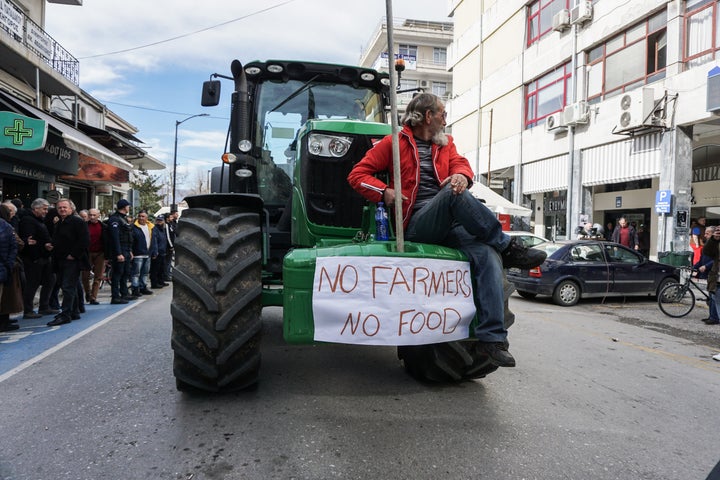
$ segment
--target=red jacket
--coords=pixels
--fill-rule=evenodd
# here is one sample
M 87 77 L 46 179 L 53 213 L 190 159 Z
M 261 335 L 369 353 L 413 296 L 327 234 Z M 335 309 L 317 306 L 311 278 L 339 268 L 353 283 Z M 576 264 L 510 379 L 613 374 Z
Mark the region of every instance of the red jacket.
M 369 150 L 363 159 L 354 166 L 348 177 L 348 181 L 355 190 L 368 200 L 376 203 L 382 201 L 382 191 L 390 186 L 374 176 L 377 172 L 389 172 L 391 182 L 393 178 L 392 153 L 392 136 L 388 135 Z M 403 212 L 404 226 L 407 227 L 416 198 L 420 179 L 420 164 L 417 147 L 410 127 L 405 125 L 399 135 L 399 143 L 402 192 L 409 200 L 403 201 Z M 432 145 L 432 154 L 436 177 L 439 183 L 453 174 L 462 174 L 468 178 L 468 189 L 472 184 L 473 172 L 467 159 L 458 153 L 451 136 L 448 136 L 448 146 Z M 401 198 L 399 191 L 396 198 Z

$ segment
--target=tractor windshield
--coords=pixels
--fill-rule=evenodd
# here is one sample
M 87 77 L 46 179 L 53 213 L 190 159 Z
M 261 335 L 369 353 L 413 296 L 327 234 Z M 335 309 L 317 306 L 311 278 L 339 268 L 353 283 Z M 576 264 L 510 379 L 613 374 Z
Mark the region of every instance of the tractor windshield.
M 313 119 L 344 119 L 377 122 L 384 122 L 383 102 L 379 93 L 369 88 L 355 88 L 350 85 L 317 81 L 313 79 L 307 82 L 292 80 L 284 83 L 268 81 L 258 86 L 257 107 L 258 127 L 254 144 L 262 146 L 263 163 L 273 169 L 279 169 L 285 172 L 289 180 L 292 176 L 293 161 L 296 154 L 298 132 L 306 121 Z M 270 191 L 263 180 L 264 174 L 259 171 L 259 193 L 267 201 L 275 198 L 278 202 L 289 195 L 290 185 L 287 186 L 287 192 Z

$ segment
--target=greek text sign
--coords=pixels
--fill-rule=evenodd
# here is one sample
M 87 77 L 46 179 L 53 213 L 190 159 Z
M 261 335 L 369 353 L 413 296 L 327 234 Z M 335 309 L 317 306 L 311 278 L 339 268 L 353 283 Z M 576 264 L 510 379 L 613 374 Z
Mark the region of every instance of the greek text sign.
M 0 0 L 0 26 L 10 33 L 14 35 L 17 39 L 21 39 L 23 35 L 23 14 L 13 3 L 7 0 Z
M 438 343 L 468 338 L 469 325 L 475 314 L 470 267 L 468 262 L 418 258 L 390 257 L 317 257 L 313 288 L 314 340 L 328 342 L 371 345 L 414 345 Z

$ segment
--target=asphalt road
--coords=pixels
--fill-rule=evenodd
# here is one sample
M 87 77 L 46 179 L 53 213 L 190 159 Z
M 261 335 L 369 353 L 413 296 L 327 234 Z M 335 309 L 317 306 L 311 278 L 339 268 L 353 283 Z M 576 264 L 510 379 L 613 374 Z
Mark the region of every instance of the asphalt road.
M 254 391 L 227 395 L 192 396 L 175 391 L 170 344 L 169 288 L 161 293 L 101 321 L 89 319 L 71 323 L 79 328 L 85 320 L 93 329 L 69 336 L 48 354 L 29 359 L 0 377 L 2 433 L 0 440 L 0 478 L 5 480 L 122 479 L 543 479 L 704 479 L 719 460 L 717 402 L 720 397 L 720 363 L 710 358 L 720 350 L 717 328 L 702 325 L 700 309 L 685 319 L 665 319 L 653 303 L 641 301 L 583 302 L 575 308 L 560 308 L 546 302 L 511 298 L 518 319 L 511 331 L 511 348 L 519 367 L 500 370 L 481 380 L 446 386 L 420 384 L 408 377 L 399 365 L 394 348 L 333 345 L 288 346 L 282 340 L 281 310 L 265 308 L 262 381 Z M 24 337 L 19 343 L 32 350 L 39 334 Z M 0 336 L 0 365 L 7 345 Z

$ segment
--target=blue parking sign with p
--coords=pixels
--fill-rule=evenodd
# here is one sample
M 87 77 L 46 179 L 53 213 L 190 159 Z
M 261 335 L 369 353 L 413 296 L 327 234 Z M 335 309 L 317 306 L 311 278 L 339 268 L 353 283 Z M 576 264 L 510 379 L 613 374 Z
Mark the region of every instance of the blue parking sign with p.
M 656 213 L 670 213 L 671 209 L 671 203 L 672 195 L 671 190 L 658 190 L 656 193 L 655 209 Z

